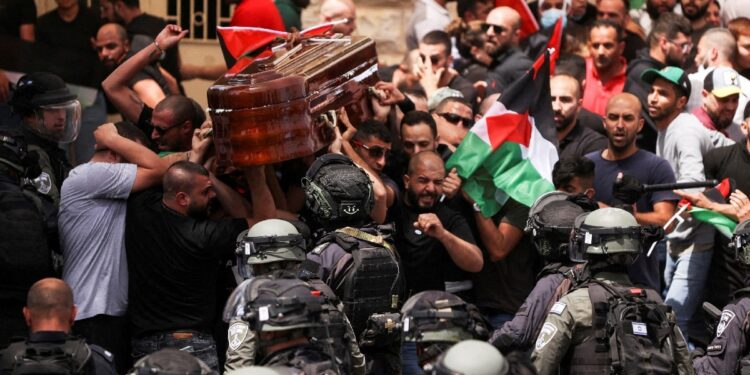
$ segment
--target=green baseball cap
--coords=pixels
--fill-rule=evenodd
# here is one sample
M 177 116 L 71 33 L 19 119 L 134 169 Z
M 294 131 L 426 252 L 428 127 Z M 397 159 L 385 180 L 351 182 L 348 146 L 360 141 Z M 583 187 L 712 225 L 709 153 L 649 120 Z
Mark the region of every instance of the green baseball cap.
M 651 85 L 657 78 L 661 78 L 673 84 L 681 90 L 684 96 L 689 96 L 691 92 L 691 85 L 686 73 L 680 68 L 672 66 L 668 66 L 660 70 L 651 68 L 644 71 L 641 76 L 641 80 Z

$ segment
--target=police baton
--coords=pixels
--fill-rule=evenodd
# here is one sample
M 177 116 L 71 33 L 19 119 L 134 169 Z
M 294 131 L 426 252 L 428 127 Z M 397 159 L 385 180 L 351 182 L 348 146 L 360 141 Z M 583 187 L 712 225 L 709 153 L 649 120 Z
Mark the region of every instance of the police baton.
M 713 179 L 713 180 L 700 181 L 680 182 L 675 183 L 655 184 L 646 184 L 642 185 L 642 191 L 647 192 L 677 190 L 704 187 L 709 188 L 714 187 L 720 183 L 718 180 Z

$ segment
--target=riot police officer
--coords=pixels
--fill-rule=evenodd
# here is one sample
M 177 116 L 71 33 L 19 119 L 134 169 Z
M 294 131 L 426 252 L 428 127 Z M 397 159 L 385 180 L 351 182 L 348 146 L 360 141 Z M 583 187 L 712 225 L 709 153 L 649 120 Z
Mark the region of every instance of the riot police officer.
M 415 343 L 420 367 L 431 366 L 441 354 L 457 343 L 466 340 L 485 340 L 489 337 L 488 323 L 476 307 L 464 301 L 456 295 L 442 291 L 424 291 L 414 295 L 407 300 L 401 310 L 402 316 L 403 341 Z
M 59 144 L 73 142 L 77 137 L 81 123 L 81 107 L 76 95 L 71 92 L 61 78 L 51 73 L 35 72 L 22 76 L 18 81 L 12 98 L 10 102 L 13 111 L 21 116 L 23 124 L 23 135 L 30 146 L 29 151 L 35 154 L 42 172 L 33 182 L 39 192 L 49 196 L 57 207 L 60 197 L 60 189 L 71 168 L 64 151 L 60 149 Z
M 516 350 L 525 352 L 530 349 L 540 330 L 548 312 L 548 308 L 569 290 L 586 280 L 583 264 L 572 262 L 567 254 L 568 244 L 575 218 L 585 212 L 583 207 L 572 200 L 584 199 L 580 196 L 574 197 L 559 191 L 553 191 L 540 197 L 530 209 L 526 232 L 531 234 L 533 244 L 547 264 L 538 277 L 537 283 L 512 320 L 493 332 L 490 342 L 504 353 Z
M 486 342 L 475 340 L 468 340 L 457 343 L 440 356 L 432 370 L 431 375 L 504 375 L 509 373 L 509 364 L 498 350 Z
M 328 373 L 343 374 L 348 373 L 346 364 L 348 357 L 337 355 L 333 341 L 345 334 L 344 315 L 327 297 L 304 281 L 285 274 L 278 277 L 257 277 L 250 280 L 247 289 L 248 300 L 243 318 L 257 335 L 257 345 L 256 364 L 263 366 L 283 366 L 294 367 L 308 374 L 319 374 Z
M 747 340 L 750 329 L 750 286 L 735 291 L 733 302 L 724 307 L 714 336 L 704 355 L 700 356 L 694 360 L 693 364 L 697 374 L 744 374 L 750 371 L 750 353 Z M 750 220 L 744 220 L 735 229 L 731 245 L 735 250 L 735 257 L 739 267 L 743 269 L 750 267 Z
M 392 230 L 387 226 L 376 226 L 369 215 L 375 202 L 372 184 L 367 174 L 346 156 L 337 154 L 327 154 L 318 158 L 311 166 L 302 181 L 306 199 L 302 217 L 314 228 L 315 246 L 308 254 L 300 273 L 303 278 L 318 278 L 330 286 L 342 302 L 346 313 L 359 340 L 373 314 L 393 313 L 397 311 L 403 288 L 401 268 L 398 256 L 390 238 Z M 371 366 L 370 373 L 387 374 L 400 372 L 399 355 L 400 348 L 396 345 L 374 345 L 363 349 Z
M 256 364 L 260 359 L 257 355 L 258 346 L 257 334 L 245 319 L 252 292 L 252 287 L 255 278 L 295 278 L 300 265 L 305 259 L 307 240 L 298 227 L 305 225 L 301 223 L 293 224 L 287 220 L 269 219 L 257 223 L 238 236 L 237 249 L 239 266 L 248 265 L 250 274 L 242 275 L 248 279 L 242 282 L 232 293 L 227 302 L 224 312 L 224 320 L 229 324 L 227 358 L 224 370 L 229 371 Z M 357 374 L 364 372 L 364 359 L 359 350 L 354 333 L 346 316 L 342 315 L 345 327 L 345 334 L 335 339 L 333 343 L 338 355 L 348 355 L 352 373 Z M 325 296 L 343 312 L 343 307 L 329 287 L 318 279 L 311 279 L 307 282 Z
M 552 306 L 538 337 L 531 358 L 539 374 L 571 373 L 575 374 L 613 373 L 691 374 L 692 370 L 686 343 L 676 323 L 674 315 L 655 291 L 635 286 L 629 279 L 626 266 L 633 263 L 651 236 L 640 227 L 632 214 L 617 208 L 604 208 L 579 216 L 576 220 L 569 251 L 573 260 L 586 260 L 591 276 L 587 283 L 564 296 Z
M 13 343 L 0 353 L 0 374 L 75 374 L 98 375 L 116 375 L 114 359 L 111 353 L 96 345 L 87 345 L 85 339 L 71 335 L 71 329 L 77 310 L 73 302 L 73 292 L 64 281 L 54 278 L 47 278 L 38 281 L 30 288 L 23 314 L 29 328 L 30 333 L 27 339 Z

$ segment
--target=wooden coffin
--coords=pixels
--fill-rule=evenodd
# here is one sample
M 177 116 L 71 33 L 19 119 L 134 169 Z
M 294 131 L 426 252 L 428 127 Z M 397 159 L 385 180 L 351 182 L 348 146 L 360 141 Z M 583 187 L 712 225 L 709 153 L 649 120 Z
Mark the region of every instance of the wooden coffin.
M 345 107 L 350 118 L 355 123 L 372 116 L 368 95 L 368 88 L 377 82 L 377 56 L 373 40 L 369 38 L 358 38 L 344 39 L 340 37 L 321 42 L 317 39 L 304 40 L 294 47 L 288 47 L 274 53 L 272 57 L 256 60 L 238 73 L 228 73 L 214 83 L 208 90 L 209 112 L 213 122 L 215 143 L 219 165 L 240 167 L 273 163 L 313 154 L 333 141 L 334 137 L 333 129 L 323 116 L 329 111 Z

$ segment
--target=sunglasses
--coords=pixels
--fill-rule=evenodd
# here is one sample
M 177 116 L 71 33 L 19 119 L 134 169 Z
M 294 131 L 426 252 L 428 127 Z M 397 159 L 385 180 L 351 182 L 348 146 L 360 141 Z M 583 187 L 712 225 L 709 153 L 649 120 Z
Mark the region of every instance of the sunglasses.
M 159 136 L 163 136 L 165 134 L 170 130 L 179 126 L 183 124 L 174 124 L 176 125 L 169 126 L 165 128 L 162 128 L 155 126 L 152 125 L 154 130 Z
M 485 23 L 484 22 L 481 26 L 481 30 L 485 33 L 491 28 L 492 29 L 494 34 L 501 34 L 509 29 L 505 27 L 500 25 Z
M 468 118 L 463 117 L 456 114 L 450 113 L 439 113 L 438 116 L 443 117 L 447 121 L 454 125 L 458 125 L 459 122 L 462 122 L 465 128 L 470 128 L 474 125 L 475 121 L 474 119 Z
M 353 144 L 366 150 L 371 158 L 378 159 L 382 157 L 387 156 L 390 150 L 385 148 L 381 146 L 368 146 L 358 141 L 352 141 Z
M 440 57 L 439 55 L 431 55 L 433 56 L 429 56 L 429 58 L 431 62 L 432 65 L 436 65 L 439 63 Z M 427 59 L 427 56 L 425 55 L 420 53 L 420 58 L 423 63 L 425 63 Z

